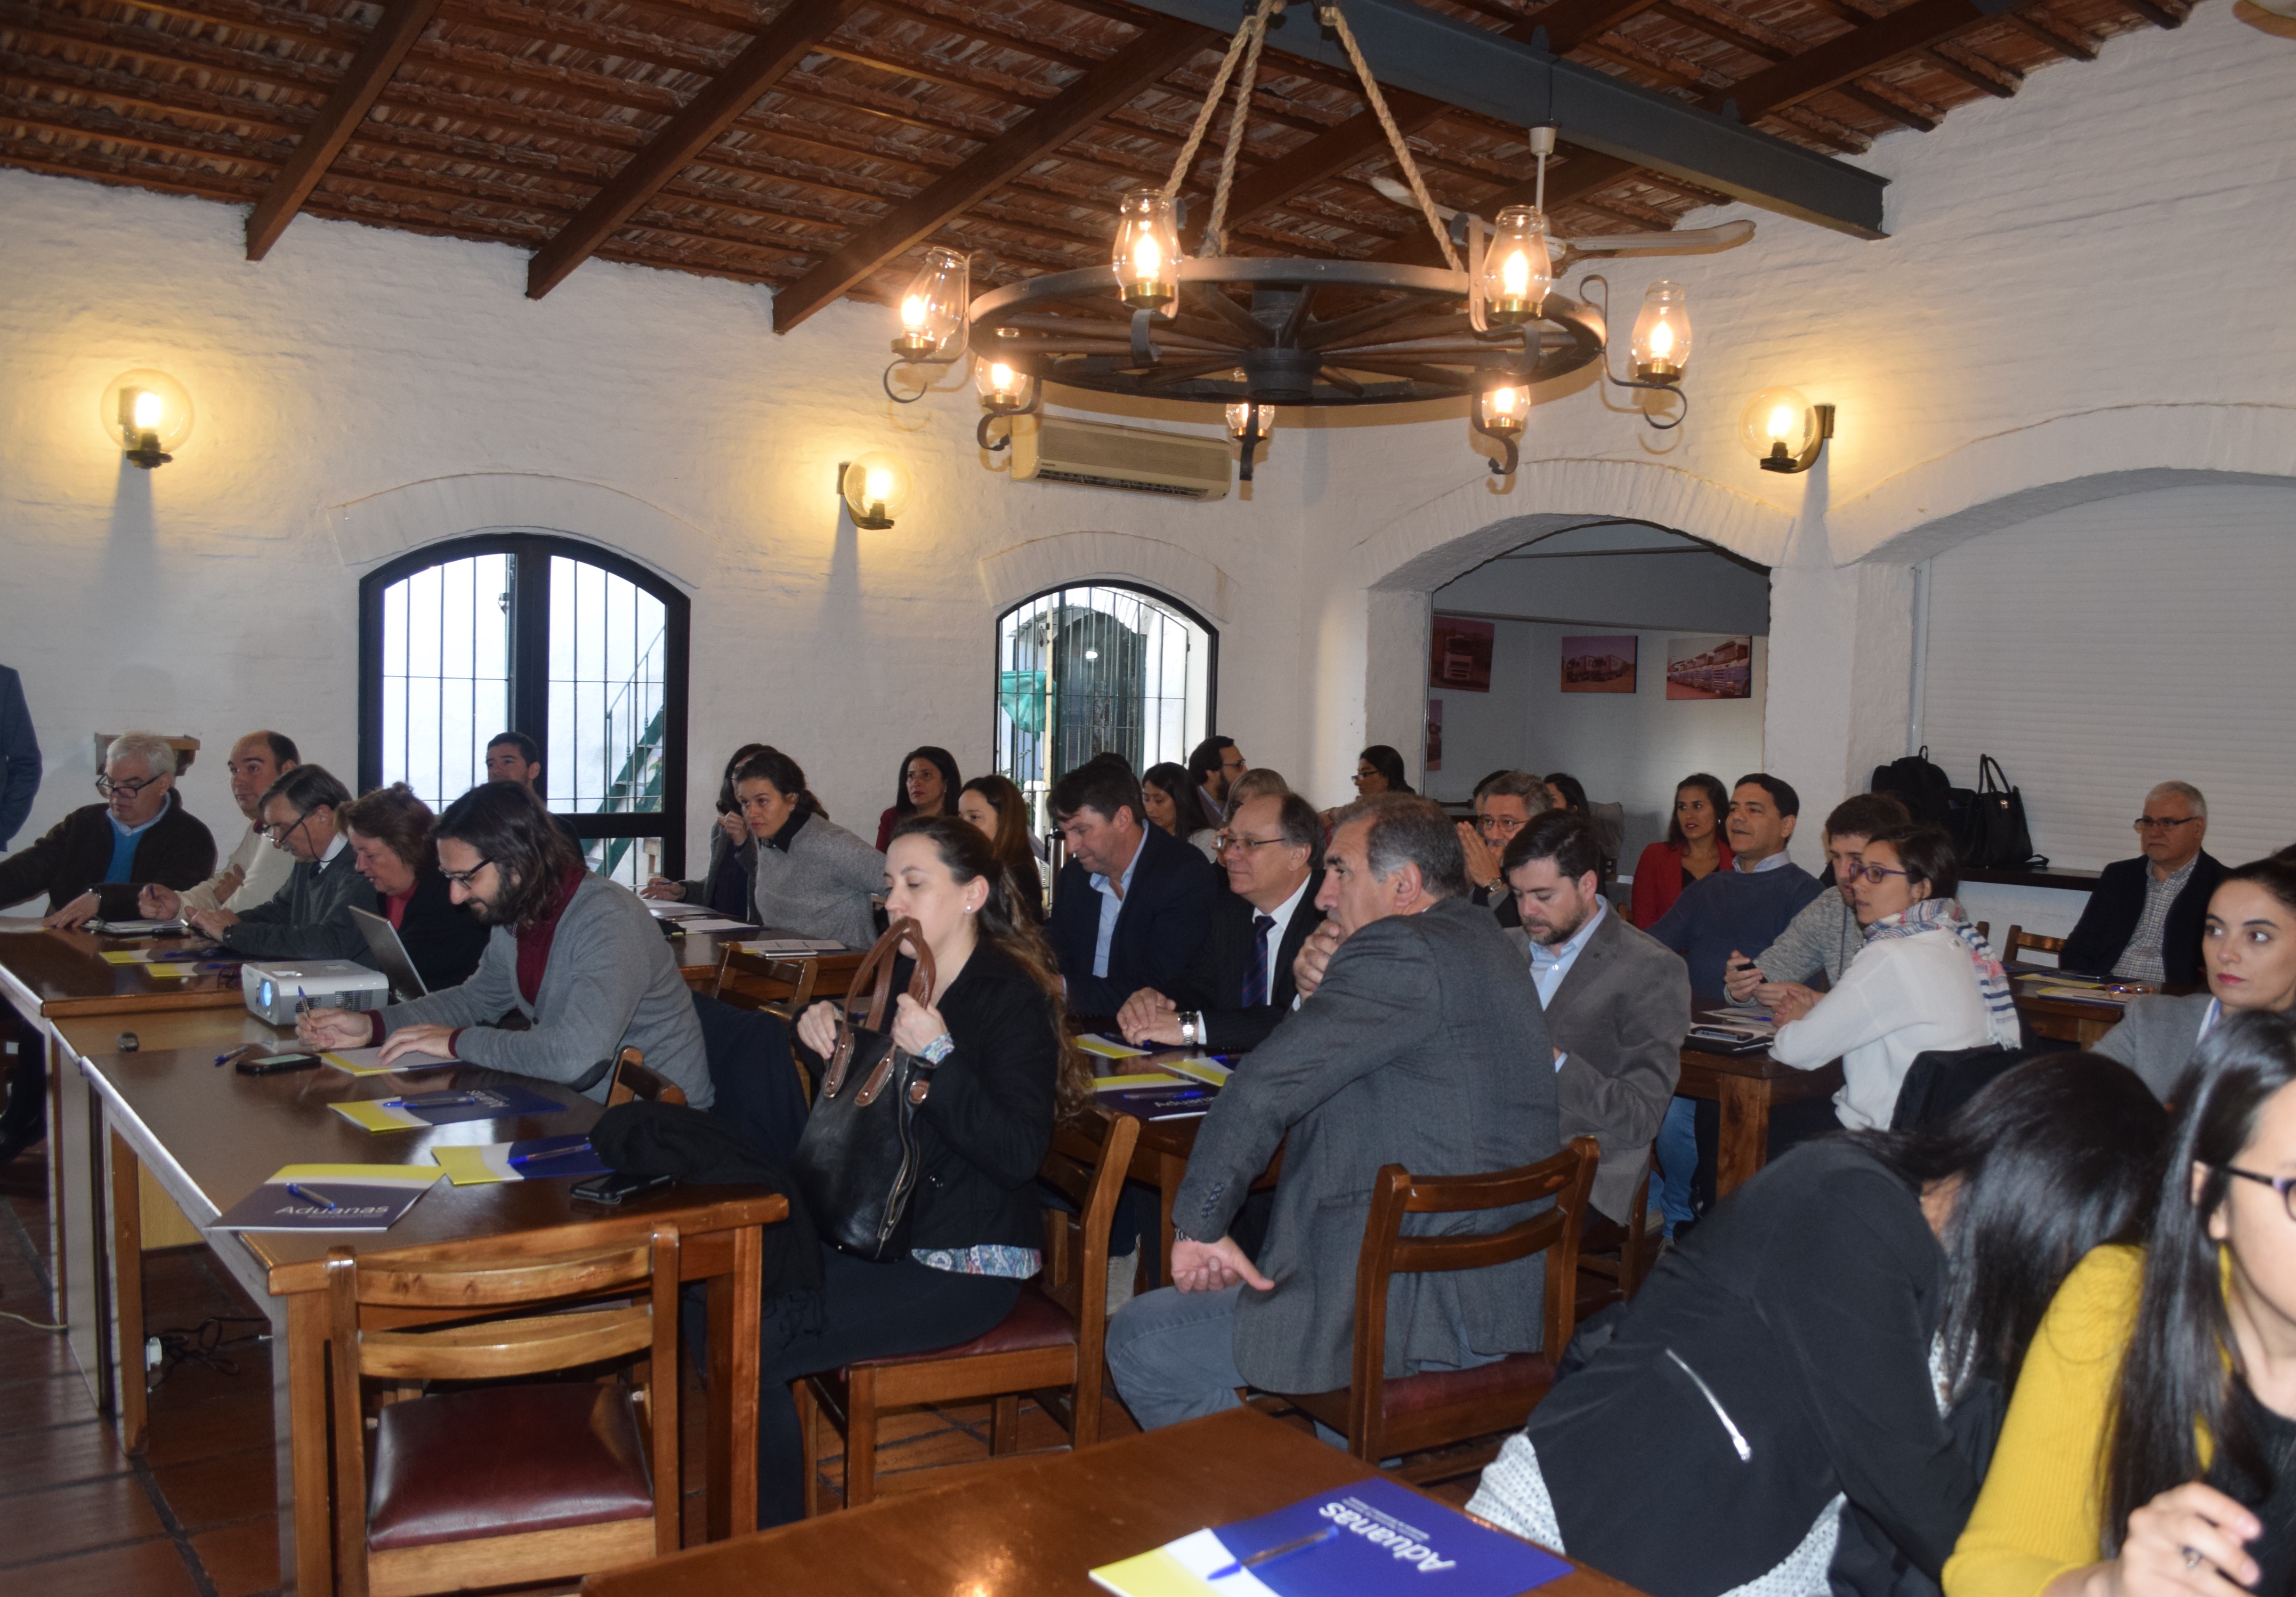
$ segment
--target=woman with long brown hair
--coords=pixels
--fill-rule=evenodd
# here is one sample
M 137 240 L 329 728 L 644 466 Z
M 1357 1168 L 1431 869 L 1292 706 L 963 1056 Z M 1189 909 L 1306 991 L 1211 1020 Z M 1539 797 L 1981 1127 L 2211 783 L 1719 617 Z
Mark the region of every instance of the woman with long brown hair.
M 915 921 L 933 961 L 934 990 L 922 1002 L 906 993 L 911 961 L 898 961 L 894 989 L 902 995 L 889 1026 L 896 1046 L 935 1065 L 918 1117 L 921 1165 L 910 1206 L 908 1255 L 879 1264 L 824 1246 L 824 1312 L 820 1325 L 763 1347 L 759 1410 L 759 1525 L 783 1524 L 802 1516 L 802 1443 L 789 1382 L 860 1359 L 922 1352 L 964 1343 L 995 1328 L 1014 1306 L 1024 1281 L 1041 1269 L 1042 1220 L 1034 1182 L 1058 1121 L 1091 1100 L 1091 1078 L 1066 1031 L 1058 968 L 1040 931 L 1015 908 L 1020 891 L 980 831 L 954 816 L 912 817 L 897 827 L 886 856 L 887 912 Z M 823 1001 L 799 1017 L 798 1041 L 824 1058 L 837 1046 L 836 1007 Z
M 958 816 L 989 838 L 992 851 L 1015 881 L 1014 908 L 1033 924 L 1041 924 L 1044 912 L 1042 877 L 1029 826 L 1026 798 L 1015 784 L 998 773 L 975 778 L 964 785 L 956 807 Z

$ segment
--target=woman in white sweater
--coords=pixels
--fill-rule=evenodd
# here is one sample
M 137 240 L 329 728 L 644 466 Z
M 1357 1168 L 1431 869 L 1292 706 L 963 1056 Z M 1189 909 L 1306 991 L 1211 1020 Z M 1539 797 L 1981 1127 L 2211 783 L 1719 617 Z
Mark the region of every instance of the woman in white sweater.
M 1780 1062 L 1808 1070 L 1841 1058 L 1846 1083 L 1831 1105 L 1841 1126 L 1888 1130 L 1905 1076 L 1915 1057 L 1925 1051 L 2020 1045 L 2014 1005 L 2000 966 L 1953 896 L 1958 887 L 1958 862 L 1950 841 L 1938 828 L 1906 826 L 1889 828 L 1871 837 L 1851 886 L 1853 911 L 1866 941 L 1832 991 L 1819 997 L 1789 991 L 1774 1009 L 1782 1024 L 1770 1050 Z

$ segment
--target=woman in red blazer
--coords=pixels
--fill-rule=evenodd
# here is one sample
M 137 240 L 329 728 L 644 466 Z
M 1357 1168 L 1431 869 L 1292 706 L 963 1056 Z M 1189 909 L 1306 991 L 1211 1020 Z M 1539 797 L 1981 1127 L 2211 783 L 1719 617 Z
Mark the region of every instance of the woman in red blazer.
M 1715 776 L 1698 772 L 1678 785 L 1667 839 L 1649 844 L 1640 855 L 1633 877 L 1632 921 L 1646 929 L 1665 914 L 1692 881 L 1732 866 L 1733 855 L 1720 831 L 1728 803 L 1727 791 Z

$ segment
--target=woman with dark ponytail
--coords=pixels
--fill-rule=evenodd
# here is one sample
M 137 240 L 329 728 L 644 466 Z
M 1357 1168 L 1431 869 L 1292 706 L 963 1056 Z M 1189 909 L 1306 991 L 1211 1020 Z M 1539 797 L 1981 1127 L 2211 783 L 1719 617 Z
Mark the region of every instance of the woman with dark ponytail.
M 735 771 L 735 793 L 755 845 L 754 898 L 758 918 L 763 926 L 818 938 L 833 938 L 849 947 L 867 948 L 877 936 L 871 896 L 882 888 L 884 857 L 855 835 L 830 822 L 825 809 L 808 787 L 802 768 L 779 749 L 766 745 L 752 755 Z
M 879 1264 L 824 1246 L 824 1323 L 763 1348 L 759 1412 L 759 1526 L 784 1523 L 802 1516 L 801 1438 L 789 1382 L 859 1360 L 961 1345 L 994 1329 L 1014 1306 L 1024 1281 L 1039 1272 L 1043 1227 L 1034 1183 L 1058 1120 L 1091 1101 L 1091 1078 L 1066 1031 L 1057 968 L 1040 931 L 1017 907 L 1018 888 L 980 831 L 955 816 L 912 817 L 897 827 L 887 854 L 888 914 L 914 919 L 933 958 L 935 991 L 922 1002 L 906 993 L 912 961 L 898 961 L 893 989 L 901 994 L 889 1025 L 896 1045 L 936 1065 L 917 1118 L 922 1164 L 911 1204 L 909 1255 Z M 824 1058 L 837 1046 L 835 1006 L 816 1003 L 798 1019 L 798 1041 Z
M 2028 1356 L 1981 1497 L 1945 1575 L 1948 1597 L 2287 1597 L 2296 1583 L 2296 1024 L 2287 1013 L 2254 1010 L 2229 1015 L 2210 1033 L 2169 1095 L 2177 1107 L 2147 1246 L 2101 1247 L 2064 1280 Z

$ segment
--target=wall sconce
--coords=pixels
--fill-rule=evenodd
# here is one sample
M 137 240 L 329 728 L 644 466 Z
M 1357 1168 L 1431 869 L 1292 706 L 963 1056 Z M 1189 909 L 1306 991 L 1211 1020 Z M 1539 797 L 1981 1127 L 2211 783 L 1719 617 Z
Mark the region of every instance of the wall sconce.
M 1826 440 L 1833 436 L 1835 408 L 1832 404 L 1813 405 L 1800 392 L 1786 387 L 1763 390 L 1748 404 L 1742 419 L 1741 440 L 1763 470 L 1793 474 L 1808 471 L 1816 461 Z
M 1528 385 L 1503 383 L 1480 391 L 1475 397 L 1470 422 L 1473 431 L 1502 445 L 1504 458 L 1489 462 L 1490 473 L 1501 477 L 1511 475 L 1519 465 L 1518 441 L 1525 432 L 1531 399 Z
M 107 437 L 122 449 L 127 460 L 148 471 L 169 461 L 189 435 L 193 421 L 193 408 L 188 391 L 174 379 L 157 370 L 137 369 L 122 374 L 108 385 L 99 403 L 99 416 Z
M 1270 438 L 1275 417 L 1272 407 L 1247 400 L 1231 401 L 1226 407 L 1226 425 L 1231 437 L 1240 442 L 1239 483 L 1253 481 L 1255 447 Z
M 857 528 L 874 531 L 892 528 L 896 517 L 906 508 L 911 486 L 908 472 L 894 456 L 882 452 L 873 452 L 839 465 L 838 489 Z

